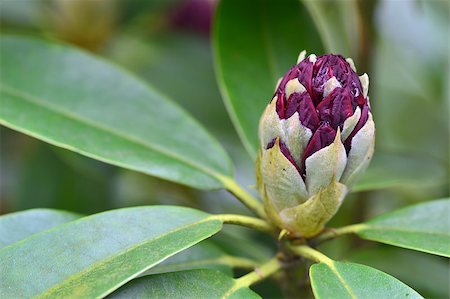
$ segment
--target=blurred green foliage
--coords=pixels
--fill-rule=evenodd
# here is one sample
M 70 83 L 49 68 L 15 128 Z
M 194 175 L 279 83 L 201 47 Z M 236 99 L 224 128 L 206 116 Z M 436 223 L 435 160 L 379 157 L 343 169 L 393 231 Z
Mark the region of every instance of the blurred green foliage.
M 449 196 L 449 55 L 450 51 L 449 6 L 448 1 L 406 1 L 357 1 L 358 28 L 350 28 L 351 40 L 358 40 L 350 46 L 356 47 L 358 72 L 368 72 L 371 79 L 370 98 L 377 129 L 376 150 L 401 156 L 413 157 L 419 167 L 413 167 L 413 178 L 422 171 L 420 165 L 426 165 L 427 173 L 435 173 L 423 184 L 412 182 L 395 184 L 384 190 L 357 192 L 348 197 L 341 210 L 329 225 L 341 225 L 357 222 L 407 204 L 430 199 Z M 187 2 L 203 2 L 209 5 L 215 1 L 153 1 L 26 0 L 12 1 L 0 0 L 0 29 L 2 33 L 34 34 L 45 38 L 62 40 L 93 51 L 131 70 L 179 103 L 217 136 L 235 161 L 237 180 L 248 186 L 254 185 L 253 163 L 242 145 L 225 111 L 215 78 L 210 38 L 201 28 L 192 25 L 197 17 L 187 15 L 183 22 L 175 22 L 175 16 L 183 12 Z M 177 204 L 199 208 L 211 212 L 233 212 L 248 213 L 239 202 L 223 191 L 203 192 L 104 164 L 52 146 L 2 127 L 0 148 L 1 152 L 0 214 L 32 208 L 54 208 L 87 214 L 125 206 L 156 204 Z M 411 285 L 428 298 L 448 298 L 448 289 L 441 287 L 450 278 L 445 259 L 400 249 L 392 249 L 382 245 L 345 237 L 323 247 L 324 251 L 332 256 L 365 263 L 391 274 Z M 245 234 L 228 230 L 212 239 L 226 252 L 233 253 L 229 242 L 236 244 L 255 259 L 260 260 L 269 255 L 272 249 L 260 247 L 261 235 L 243 229 Z M 268 287 L 258 292 L 277 296 L 275 288 Z M 408 169 L 408 160 L 397 159 L 398 167 Z M 380 159 L 377 171 L 393 161 Z M 338 18 L 355 18 L 348 10 L 340 11 L 343 15 Z M 351 247 L 361 248 L 350 255 L 347 250 Z M 299 45 L 309 45 L 309 40 L 298 40 Z M 330 9 L 339 2 L 328 2 Z M 291 28 L 293 37 L 298 28 Z M 417 267 L 410 269 L 412 260 Z M 301 16 L 308 8 L 302 7 Z M 378 246 L 382 251 L 372 251 Z

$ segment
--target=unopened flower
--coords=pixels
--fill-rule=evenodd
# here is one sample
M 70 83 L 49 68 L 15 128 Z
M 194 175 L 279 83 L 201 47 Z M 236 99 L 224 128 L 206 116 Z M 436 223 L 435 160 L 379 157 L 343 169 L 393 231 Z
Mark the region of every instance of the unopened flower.
M 352 184 L 361 176 L 371 159 L 374 148 L 374 126 L 367 94 L 369 82 L 367 74 L 358 77 L 353 61 L 334 54 L 318 56 L 313 54 L 306 58 L 304 50 L 299 56 L 298 64 L 292 67 L 278 82 L 273 98 L 262 115 L 259 127 L 260 151 L 257 163 L 257 172 L 258 188 L 263 198 L 266 211 L 270 219 L 278 226 L 295 236 L 311 237 L 318 233 L 337 211 Z

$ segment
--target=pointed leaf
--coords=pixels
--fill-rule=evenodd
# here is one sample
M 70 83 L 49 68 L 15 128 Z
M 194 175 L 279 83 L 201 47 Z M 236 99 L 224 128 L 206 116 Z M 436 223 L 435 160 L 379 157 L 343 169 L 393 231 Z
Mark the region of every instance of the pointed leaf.
M 230 0 L 222 0 L 219 5 L 216 14 L 213 38 L 216 74 L 221 93 L 235 127 L 248 152 L 255 160 L 257 151 L 257 134 L 258 122 L 264 108 L 272 98 L 276 82 L 291 66 L 295 64 L 299 53 L 305 49 L 309 52 L 321 51 L 319 37 L 305 8 L 296 0 L 273 1 L 269 0 L 250 1 Z
M 111 164 L 131 169 L 162 178 L 202 189 L 221 188 L 220 176 L 231 176 L 233 171 L 230 159 L 217 141 L 187 113 L 168 99 L 126 71 L 112 65 L 97 57 L 66 45 L 55 44 L 32 38 L 5 36 L 0 40 L 1 65 L 0 94 L 1 98 L 0 123 L 11 128 L 53 144 Z M 172 81 L 176 89 L 176 78 Z
M 247 287 L 238 287 L 235 280 L 228 276 L 218 271 L 202 269 L 200 270 L 192 270 L 153 275 L 146 276 L 133 280 L 112 294 L 109 298 L 163 298 L 167 299 L 186 298 L 241 298 L 262 298 Z
M 448 264 L 448 260 L 440 257 L 420 252 L 394 247 L 381 245 L 350 252 L 348 256 L 346 256 L 346 260 L 363 264 L 370 266 L 390 274 L 413 287 L 426 298 L 450 298 L 450 290 L 447 283 L 450 279 L 450 268 Z
M 315 264 L 311 267 L 310 272 L 311 284 L 316 299 L 327 298 L 410 298 L 424 298 L 414 290 L 395 278 L 383 272 L 367 266 L 353 263 L 349 263 L 330 261 L 331 262 Z
M 33 236 L 0 250 L 0 298 L 19 298 L 39 296 L 42 298 L 67 297 L 88 298 L 101 297 L 106 295 L 158 263 L 216 233 L 221 229 L 222 223 L 206 213 L 187 208 L 164 206 L 152 206 L 121 209 L 97 214 L 67 223 Z
M 32 209 L 30 210 L 7 214 L 0 216 L 0 249 L 32 235 L 64 223 L 72 221 L 81 217 L 80 215 L 64 211 L 45 209 Z
M 449 226 L 450 204 L 449 198 L 419 204 L 401 209 L 381 216 L 357 226 L 356 233 L 362 238 L 392 245 L 411 249 L 444 256 L 450 257 L 450 233 Z

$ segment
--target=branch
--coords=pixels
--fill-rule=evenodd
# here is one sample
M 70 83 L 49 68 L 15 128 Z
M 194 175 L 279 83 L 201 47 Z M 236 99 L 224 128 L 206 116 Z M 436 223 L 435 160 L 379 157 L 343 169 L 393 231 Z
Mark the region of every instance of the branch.
M 238 288 L 245 287 L 249 287 L 249 286 L 258 282 L 270 276 L 279 270 L 282 266 L 279 262 L 276 256 L 266 263 L 255 269 L 254 271 L 247 274 L 241 277 L 236 280 L 236 285 Z
M 217 178 L 219 178 L 224 185 L 226 189 L 230 192 L 246 206 L 261 218 L 266 219 L 267 217 L 263 206 L 261 202 L 241 187 L 234 179 L 225 176 L 221 176 Z
M 278 230 L 272 225 L 268 222 L 264 220 L 258 218 L 240 215 L 232 214 L 220 214 L 211 216 L 213 218 L 221 221 L 226 224 L 232 224 L 239 225 L 255 229 L 262 232 L 267 233 L 271 235 L 276 235 Z

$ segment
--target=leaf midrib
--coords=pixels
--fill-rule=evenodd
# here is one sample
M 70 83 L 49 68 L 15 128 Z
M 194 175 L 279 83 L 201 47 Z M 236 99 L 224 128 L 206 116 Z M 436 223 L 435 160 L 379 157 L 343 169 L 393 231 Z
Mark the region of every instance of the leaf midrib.
M 177 160 L 193 168 L 201 171 L 215 178 L 216 180 L 221 181 L 220 178 L 222 175 L 211 169 L 184 159 L 178 155 L 170 151 L 136 138 L 121 133 L 97 123 L 70 113 L 52 105 L 47 102 L 25 92 L 21 92 L 13 87 L 2 84 L 0 86 L 0 91 L 13 96 L 41 107 L 47 110 L 64 116 L 76 122 L 78 122 L 115 136 L 130 142 L 144 147 L 173 159 Z
M 86 268 L 82 271 L 70 275 L 60 282 L 54 286 L 46 290 L 37 296 L 40 298 L 51 298 L 53 293 L 57 292 L 61 287 L 80 277 L 87 275 L 91 272 L 95 271 L 96 268 L 101 268 L 102 265 L 106 264 L 110 261 L 120 257 L 129 253 L 135 250 L 144 245 L 157 241 L 170 235 L 189 228 L 196 226 L 209 221 L 212 222 L 216 221 L 221 222 L 213 217 L 207 217 L 203 219 L 192 223 L 184 225 L 160 235 L 158 237 L 143 241 L 128 247 L 115 254 L 113 254 L 97 262 Z M 113 286 L 98 297 L 99 298 L 103 297 L 109 294 L 116 289 L 127 282 L 137 277 L 141 274 L 150 269 L 154 266 L 161 262 L 185 249 L 186 248 L 182 248 L 178 250 L 160 260 L 155 262 L 151 264 L 117 284 Z M 204 237 L 207 238 L 208 236 Z
M 367 225 L 362 226 L 361 230 L 357 231 L 357 233 L 363 233 L 372 230 L 397 231 L 395 232 L 399 232 L 416 233 L 424 234 L 440 236 L 446 237 L 450 237 L 450 235 L 448 234 L 438 232 L 426 231 L 407 229 L 396 227 L 383 226 L 377 225 L 373 225 L 369 223 L 367 223 Z
M 210 258 L 206 259 L 189 261 L 165 265 L 158 266 L 155 270 L 158 270 L 154 273 L 149 273 L 149 275 L 164 273 L 178 271 L 181 269 L 186 269 L 184 268 L 191 267 L 192 270 L 196 267 L 205 266 L 228 266 L 228 264 L 222 260 L 220 259 L 224 256 L 219 256 L 221 257 L 214 258 Z

